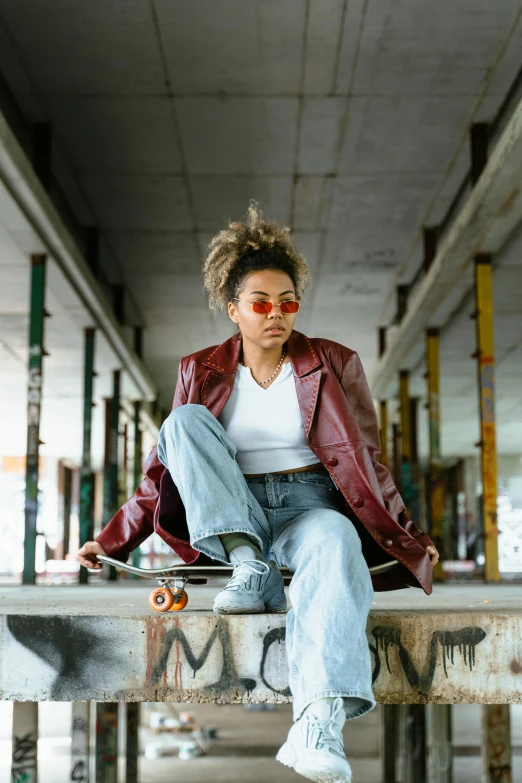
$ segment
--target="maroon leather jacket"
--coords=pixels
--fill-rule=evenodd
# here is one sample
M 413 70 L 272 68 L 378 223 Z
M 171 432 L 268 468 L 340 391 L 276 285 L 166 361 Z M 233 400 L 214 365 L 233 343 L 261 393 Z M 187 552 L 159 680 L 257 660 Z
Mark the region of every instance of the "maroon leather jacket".
M 345 514 L 355 525 L 362 542 L 362 550 L 369 567 L 396 558 L 400 564 L 390 571 L 372 578 L 375 591 L 400 589 L 409 586 L 422 587 L 427 594 L 432 593 L 432 567 L 426 547 L 434 542 L 405 515 L 405 506 L 387 468 L 379 462 L 380 448 L 377 417 L 365 375 L 357 353 L 335 342 L 320 338 L 310 338 L 294 330 L 286 343 L 294 374 L 299 405 L 309 446 L 330 473 L 346 501 Z M 190 546 L 184 507 L 169 472 L 159 461 L 154 447 L 144 465 L 145 477 L 134 494 L 112 518 L 97 539 L 108 555 L 122 561 L 154 531 L 188 564 L 206 558 Z M 172 409 L 187 403 L 203 404 L 217 418 L 226 403 L 233 387 L 241 346 L 241 337 L 239 333 L 219 345 L 194 353 L 181 359 Z

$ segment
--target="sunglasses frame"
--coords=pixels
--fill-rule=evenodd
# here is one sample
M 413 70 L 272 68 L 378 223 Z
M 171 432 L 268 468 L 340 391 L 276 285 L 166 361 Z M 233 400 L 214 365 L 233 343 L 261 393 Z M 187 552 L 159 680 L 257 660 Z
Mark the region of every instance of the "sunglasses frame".
M 300 302 L 297 300 L 284 300 L 289 303 L 291 302 L 293 303 L 295 302 L 298 306 L 294 313 L 286 313 L 281 309 L 281 305 L 286 302 L 276 303 L 268 302 L 266 303 L 271 305 L 270 310 L 264 313 L 255 313 L 258 314 L 262 314 L 266 315 L 273 311 L 273 307 L 279 307 L 281 314 L 294 314 L 298 312 L 300 308 Z M 250 302 L 246 300 L 243 300 L 237 297 L 233 297 L 233 301 L 234 300 L 246 303 L 253 307 L 258 302 L 264 302 L 268 300 L 255 300 L 254 302 Z

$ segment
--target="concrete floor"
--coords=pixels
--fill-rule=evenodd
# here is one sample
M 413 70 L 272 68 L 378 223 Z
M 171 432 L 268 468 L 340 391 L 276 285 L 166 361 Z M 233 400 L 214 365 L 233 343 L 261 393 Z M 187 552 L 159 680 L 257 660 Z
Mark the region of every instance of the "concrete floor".
M 242 705 L 183 705 L 182 710 L 190 709 L 202 725 L 218 727 L 218 739 L 212 743 L 207 756 L 188 761 L 181 761 L 174 754 L 155 760 L 140 759 L 140 783 L 208 783 L 209 779 L 216 783 L 290 783 L 304 780 L 273 759 L 291 724 L 290 705 L 280 705 L 272 712 L 247 712 Z M 63 703 L 41 703 L 40 708 L 39 783 L 65 783 L 69 780 L 70 724 L 70 705 Z M 347 724 L 345 730 L 345 745 L 354 773 L 354 783 L 381 783 L 379 752 L 379 708 L 361 718 Z M 480 739 L 480 705 L 455 705 L 454 709 L 454 783 L 481 783 Z M 9 783 L 11 703 L 0 703 L 0 783 Z M 512 705 L 512 741 L 515 748 L 513 759 L 513 781 L 522 781 L 522 705 Z M 142 728 L 140 740 L 141 747 L 151 734 Z M 166 705 L 153 705 L 154 710 L 167 711 Z
M 96 582 L 87 586 L 40 586 L 0 585 L 0 614 L 75 615 L 89 615 L 129 617 L 155 614 L 148 606 L 148 594 L 156 585 L 155 580 L 136 580 L 122 579 L 116 583 Z M 432 596 L 428 596 L 420 589 L 407 589 L 396 591 L 376 593 L 372 611 L 398 612 L 427 611 L 431 613 L 445 613 L 467 612 L 469 608 L 479 609 L 483 614 L 522 613 L 522 589 L 508 584 L 487 585 L 478 583 L 465 585 L 457 584 L 435 585 Z M 212 601 L 224 580 L 214 580 L 206 586 L 188 585 L 189 604 L 184 612 L 211 611 Z

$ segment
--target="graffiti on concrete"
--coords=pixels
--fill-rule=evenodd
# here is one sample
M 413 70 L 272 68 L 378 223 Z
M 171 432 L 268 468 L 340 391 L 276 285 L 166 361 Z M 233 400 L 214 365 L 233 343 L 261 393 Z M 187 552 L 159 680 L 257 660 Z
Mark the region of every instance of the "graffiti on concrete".
M 478 627 L 468 627 L 454 631 L 437 631 L 432 633 L 430 642 L 427 672 L 419 672 L 416 667 L 408 650 L 402 642 L 400 629 L 394 626 L 375 626 L 371 632 L 375 640 L 375 645 L 370 645 L 375 661 L 372 682 L 376 682 L 381 669 L 380 649 L 384 652 L 385 660 L 388 672 L 391 673 L 388 651 L 392 646 L 397 648 L 401 665 L 408 682 L 412 688 L 426 694 L 432 686 L 438 658 L 438 648 L 440 643 L 442 649 L 444 673 L 448 679 L 447 663 L 449 659 L 454 666 L 455 660 L 454 656 L 456 648 L 463 657 L 464 663 L 472 672 L 475 661 L 475 647 L 487 637 L 485 631 Z
M 240 676 L 237 667 L 237 653 L 234 649 L 232 632 L 228 619 L 218 618 L 209 625 L 210 633 L 204 642 L 199 632 L 197 637 L 199 652 L 195 652 L 193 641 L 180 626 L 180 617 L 148 618 L 144 627 L 146 636 L 145 668 L 141 682 L 146 689 L 172 685 L 178 690 L 184 690 L 183 673 L 189 667 L 193 678 L 201 671 L 207 681 L 195 686 L 207 700 L 223 697 L 227 692 L 240 696 L 247 696 L 262 683 L 269 691 L 282 697 L 290 697 L 291 689 L 269 682 L 274 673 L 268 660 L 273 644 L 285 643 L 286 631 L 284 626 L 269 629 L 260 639 L 259 657 L 249 667 L 251 676 Z M 51 700 L 70 700 L 72 694 L 78 699 L 86 698 L 85 693 L 92 693 L 91 667 L 95 665 L 97 671 L 104 670 L 114 672 L 111 683 L 118 681 L 122 690 L 126 676 L 137 676 L 137 671 L 130 669 L 125 659 L 129 652 L 99 631 L 82 625 L 67 617 L 13 617 L 8 617 L 8 627 L 14 638 L 46 662 L 56 673 L 51 689 Z M 214 647 L 217 651 L 208 661 Z M 139 676 L 136 685 L 140 687 Z
M 280 643 L 284 642 L 286 638 L 286 627 L 279 627 L 271 630 L 266 633 L 263 639 L 263 650 L 260 668 L 260 677 L 264 685 L 270 690 L 285 697 L 290 697 L 291 691 L 289 687 L 282 689 L 277 689 L 266 680 L 265 675 L 265 669 L 268 652 L 275 641 Z
M 184 633 L 178 626 L 167 631 L 159 647 L 155 664 L 152 670 L 151 680 L 153 685 L 159 682 L 166 668 L 168 659 L 174 643 L 178 641 L 184 653 L 189 666 L 193 671 L 193 677 L 204 666 L 214 642 L 218 639 L 222 650 L 223 661 L 221 673 L 217 681 L 203 687 L 208 693 L 217 695 L 229 689 L 238 689 L 248 694 L 256 687 L 256 679 L 239 677 L 234 661 L 232 642 L 226 620 L 220 619 L 206 642 L 202 652 L 199 656 L 195 655 Z
M 12 766 L 11 777 L 12 783 L 32 783 L 36 781 L 36 770 L 37 742 L 34 732 L 28 732 L 20 736 L 15 735 L 13 739 L 12 762 Z

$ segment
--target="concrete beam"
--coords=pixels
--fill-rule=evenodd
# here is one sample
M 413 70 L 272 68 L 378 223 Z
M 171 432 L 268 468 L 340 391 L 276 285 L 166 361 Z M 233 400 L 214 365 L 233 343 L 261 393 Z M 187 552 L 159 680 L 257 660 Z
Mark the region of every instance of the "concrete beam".
M 57 263 L 93 320 L 93 326 L 98 326 L 106 338 L 117 359 L 136 385 L 140 399 L 153 400 L 157 395 L 157 389 L 143 362 L 125 341 L 122 328 L 116 319 L 93 273 L 71 235 L 2 113 L 0 111 L 0 178 L 13 199 L 23 213 L 50 255 Z
M 189 591 L 193 610 L 155 615 L 147 607 L 147 590 L 141 586 L 96 586 L 4 588 L 0 590 L 0 699 L 37 701 L 48 700 L 235 702 L 284 702 L 290 699 L 285 648 L 285 615 L 255 615 L 217 616 L 207 609 L 217 588 L 192 587 Z M 373 658 L 374 693 L 380 703 L 522 703 L 520 641 L 522 634 L 522 598 L 508 586 L 493 585 L 464 588 L 443 585 L 429 598 L 417 590 L 377 594 L 367 627 L 367 636 Z
M 490 155 L 489 159 L 469 197 L 445 234 L 438 238 L 436 255 L 424 276 L 415 288 L 410 291 L 407 310 L 399 326 L 389 337 L 387 349 L 378 362 L 371 378 L 372 391 L 376 399 L 387 399 L 395 393 L 399 369 L 414 369 L 424 356 L 423 332 L 429 327 L 443 327 L 451 318 L 473 286 L 473 258 L 480 253 L 498 253 L 522 218 L 522 192 L 520 185 L 522 174 L 522 101 L 516 108 Z

